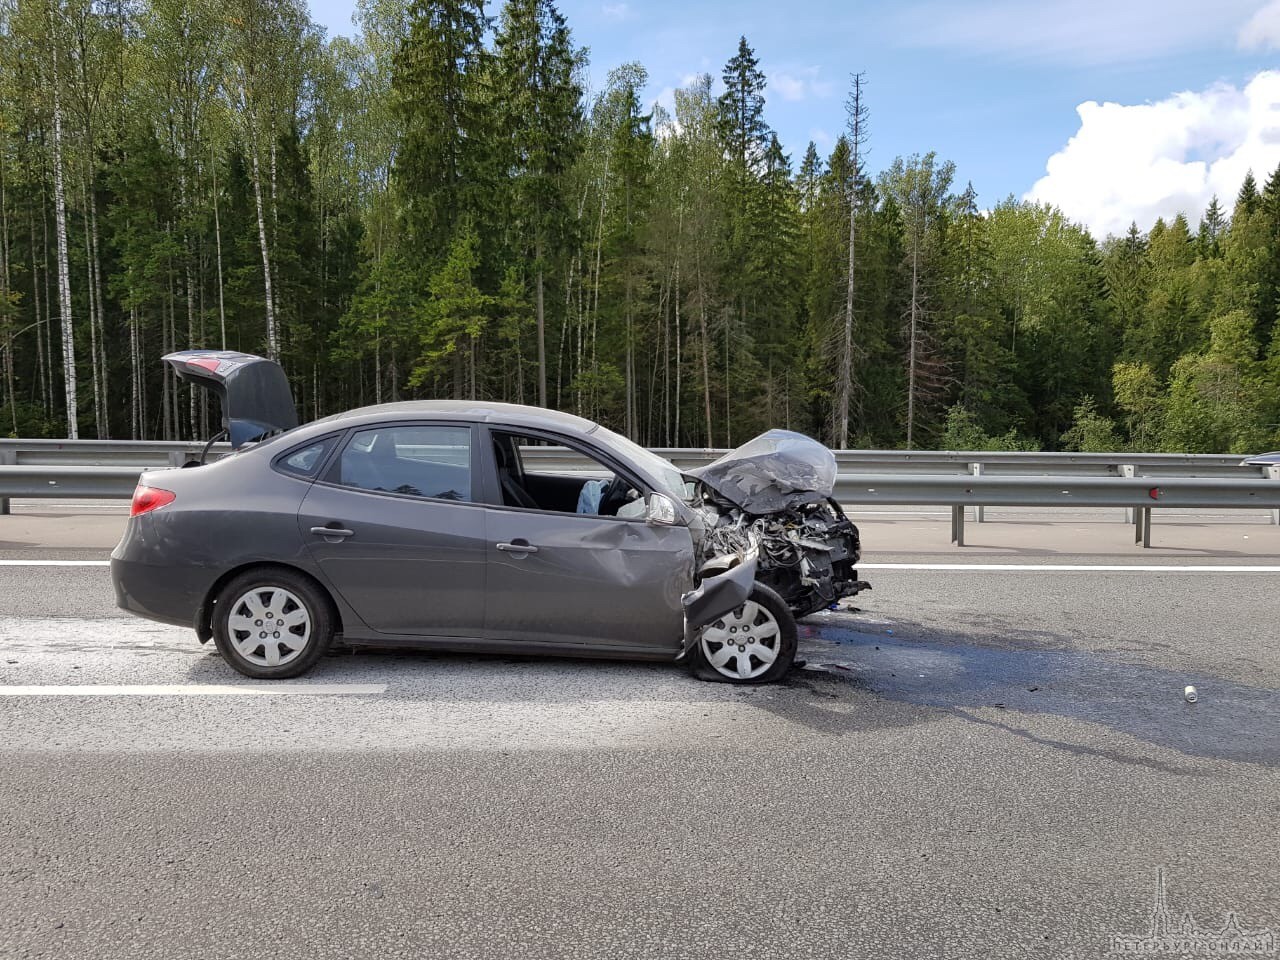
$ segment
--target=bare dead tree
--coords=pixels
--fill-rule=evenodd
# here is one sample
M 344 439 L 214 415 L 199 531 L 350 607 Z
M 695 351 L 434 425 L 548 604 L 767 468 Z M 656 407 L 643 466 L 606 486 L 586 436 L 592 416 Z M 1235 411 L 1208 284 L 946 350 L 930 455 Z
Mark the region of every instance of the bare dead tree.
M 851 91 L 846 102 L 847 119 L 846 136 L 851 155 L 852 174 L 847 185 L 847 203 L 849 223 L 847 253 L 847 270 L 842 333 L 839 355 L 839 368 L 837 381 L 836 440 L 840 448 L 847 448 L 851 398 L 854 389 L 853 376 L 854 357 L 853 353 L 854 311 L 856 287 L 856 241 L 858 201 L 867 136 L 868 111 L 864 97 L 865 73 L 853 73 L 851 80 Z

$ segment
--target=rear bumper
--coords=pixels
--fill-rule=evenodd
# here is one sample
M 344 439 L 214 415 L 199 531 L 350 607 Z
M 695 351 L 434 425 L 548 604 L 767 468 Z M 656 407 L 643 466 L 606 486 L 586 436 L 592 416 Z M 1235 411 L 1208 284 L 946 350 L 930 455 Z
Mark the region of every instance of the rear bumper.
M 209 572 L 198 568 L 153 565 L 113 557 L 111 561 L 111 573 L 117 604 L 120 608 L 148 619 L 192 628 L 211 582 Z

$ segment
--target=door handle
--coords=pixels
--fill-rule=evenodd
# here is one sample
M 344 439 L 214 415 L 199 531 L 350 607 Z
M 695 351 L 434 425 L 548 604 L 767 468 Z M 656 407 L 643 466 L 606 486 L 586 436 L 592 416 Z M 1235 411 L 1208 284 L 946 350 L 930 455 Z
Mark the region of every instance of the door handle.
M 314 526 L 310 528 L 311 534 L 321 536 L 327 539 L 334 538 L 341 540 L 350 537 L 354 535 L 354 531 L 348 529 L 335 526 Z
M 501 551 L 518 554 L 524 554 L 537 553 L 539 548 L 524 542 L 500 542 L 496 544 L 496 548 Z

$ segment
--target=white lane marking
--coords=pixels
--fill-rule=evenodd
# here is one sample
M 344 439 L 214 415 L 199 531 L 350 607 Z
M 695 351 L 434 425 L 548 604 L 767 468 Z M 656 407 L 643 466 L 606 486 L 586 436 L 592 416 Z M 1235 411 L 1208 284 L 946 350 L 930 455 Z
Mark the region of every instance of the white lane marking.
M 1148 572 L 1185 574 L 1198 573 L 1280 573 L 1280 566 L 1212 565 L 1136 565 L 1044 564 L 1011 564 L 989 563 L 956 564 L 940 563 L 857 563 L 857 569 L 958 571 L 1037 572 Z
M 329 696 L 342 695 L 378 695 L 386 692 L 386 684 L 302 684 L 268 683 L 263 685 L 229 684 L 80 685 L 0 685 L 0 697 L 45 696 L 90 696 L 266 696 L 289 695 Z
M 110 566 L 110 560 L 30 560 L 0 559 L 0 566 L 39 567 L 85 567 Z

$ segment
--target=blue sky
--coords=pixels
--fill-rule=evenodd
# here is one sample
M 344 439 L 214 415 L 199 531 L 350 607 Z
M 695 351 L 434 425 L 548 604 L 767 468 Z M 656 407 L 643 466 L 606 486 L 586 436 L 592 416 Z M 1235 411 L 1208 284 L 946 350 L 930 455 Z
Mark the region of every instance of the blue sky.
M 871 168 L 882 169 L 896 156 L 931 151 L 956 162 L 958 185 L 972 180 L 985 207 L 1010 194 L 1048 199 L 1103 234 L 1136 217 L 1142 226 L 1185 207 L 1194 220 L 1211 192 L 1233 193 L 1245 166 L 1256 166 L 1262 179 L 1280 160 L 1280 0 L 903 0 L 897 3 L 749 0 L 721 4 L 668 0 L 560 0 L 576 40 L 590 49 L 592 84 L 599 89 L 612 66 L 638 59 L 649 71 L 651 98 L 669 102 L 670 90 L 700 71 L 716 77 L 744 34 L 769 77 L 766 114 L 797 165 L 810 138 L 826 153 L 843 126 L 849 73 L 865 70 L 871 118 Z M 333 33 L 352 33 L 350 0 L 312 0 L 313 15 Z M 1092 101 L 1109 107 L 1080 108 Z

